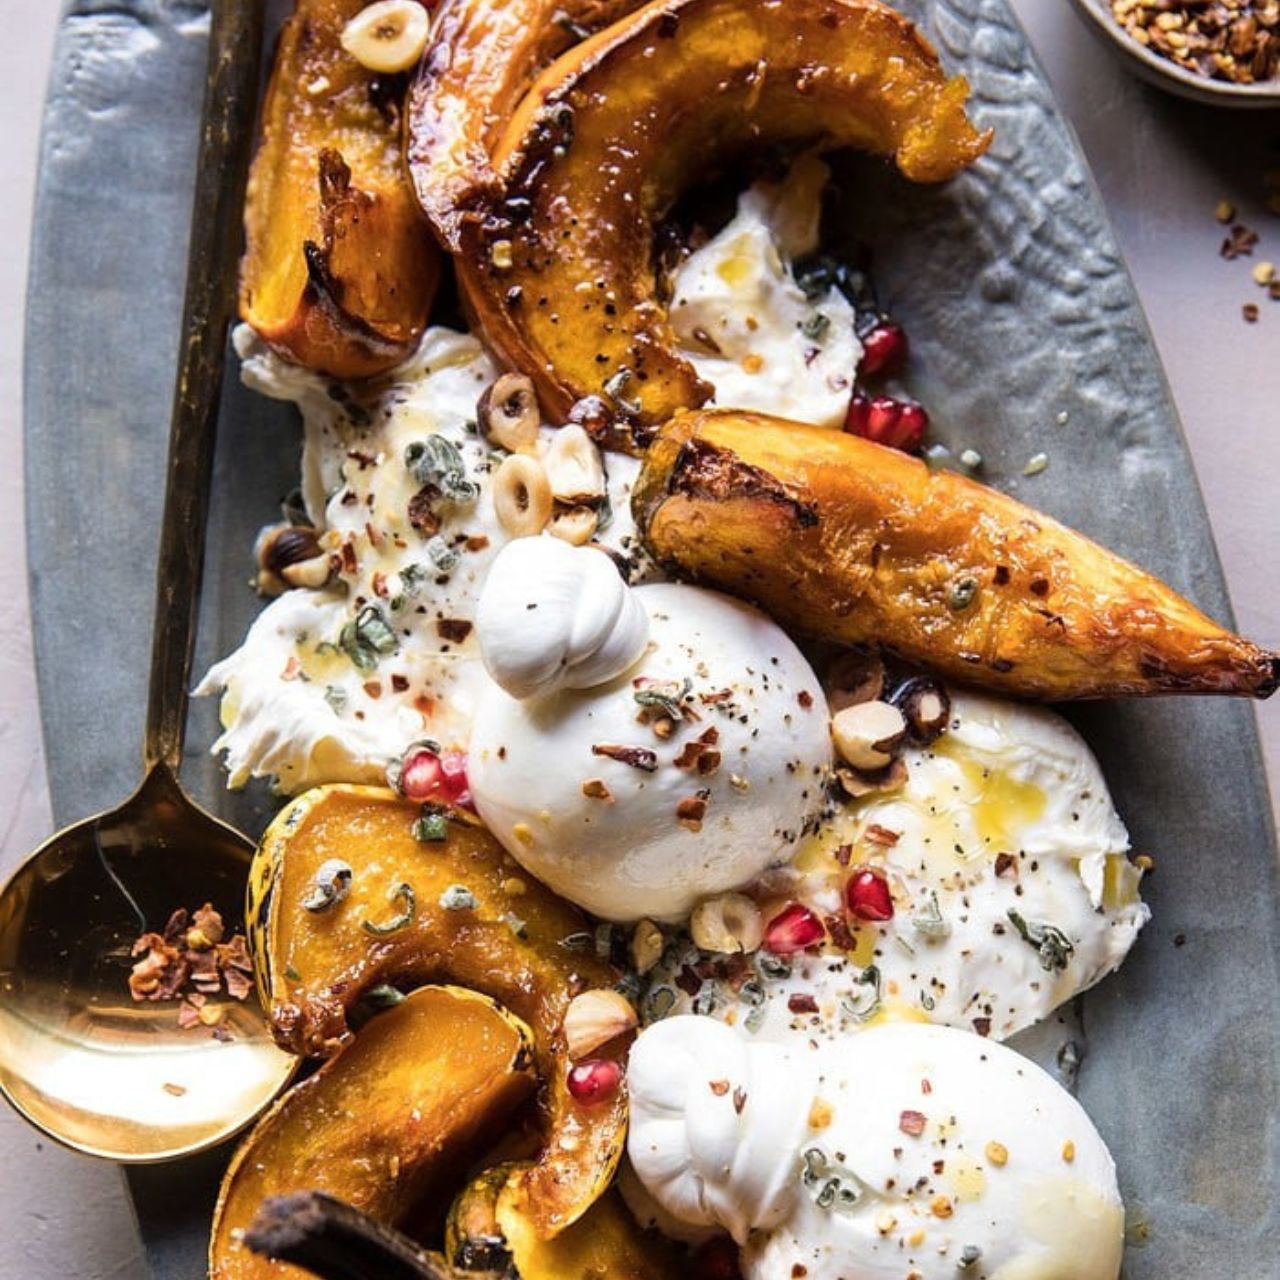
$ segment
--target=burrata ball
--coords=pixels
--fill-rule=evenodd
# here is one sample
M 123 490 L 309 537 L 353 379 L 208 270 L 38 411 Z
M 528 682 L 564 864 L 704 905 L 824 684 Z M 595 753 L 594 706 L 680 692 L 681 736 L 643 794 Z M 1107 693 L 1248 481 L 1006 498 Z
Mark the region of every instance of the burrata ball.
M 634 666 L 607 684 L 518 700 L 495 684 L 483 694 L 474 719 L 468 776 L 477 808 L 492 832 L 525 868 L 567 899 L 606 919 L 675 921 L 686 916 L 701 898 L 748 883 L 770 867 L 785 863 L 822 809 L 831 751 L 828 708 L 815 672 L 789 637 L 762 612 L 726 596 L 688 585 L 658 584 L 633 589 L 650 620 L 650 645 Z

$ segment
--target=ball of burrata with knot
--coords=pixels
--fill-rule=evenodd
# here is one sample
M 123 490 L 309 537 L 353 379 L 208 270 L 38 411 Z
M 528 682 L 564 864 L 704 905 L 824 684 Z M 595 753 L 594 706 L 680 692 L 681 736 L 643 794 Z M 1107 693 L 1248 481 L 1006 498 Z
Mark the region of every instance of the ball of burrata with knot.
M 687 585 L 656 584 L 634 588 L 599 577 L 604 553 L 538 538 L 514 544 L 511 565 L 495 564 L 477 615 L 481 644 L 494 684 L 479 701 L 470 748 L 469 778 L 477 809 L 493 833 L 525 868 L 566 898 L 607 920 L 680 920 L 705 896 L 747 884 L 771 866 L 784 864 L 822 811 L 831 752 L 827 704 L 812 667 L 786 634 L 762 612 L 732 598 Z M 534 654 L 495 653 L 495 647 L 542 645 L 546 662 Z M 583 688 L 580 674 L 594 668 L 607 676 Z

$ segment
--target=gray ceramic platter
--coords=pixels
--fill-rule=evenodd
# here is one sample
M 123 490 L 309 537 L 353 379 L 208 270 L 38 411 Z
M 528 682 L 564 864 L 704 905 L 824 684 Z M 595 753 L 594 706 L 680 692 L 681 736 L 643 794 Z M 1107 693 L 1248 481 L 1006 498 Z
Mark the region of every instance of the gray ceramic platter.
M 197 0 L 69 0 L 62 18 L 45 123 L 27 319 L 26 466 L 30 582 L 45 740 L 56 820 L 61 825 L 115 802 L 136 782 L 168 410 L 180 308 L 208 15 Z M 871 246 L 882 297 L 913 334 L 912 390 L 932 409 L 941 440 L 982 451 L 986 477 L 1153 569 L 1224 621 L 1230 607 L 1182 432 L 1141 310 L 1081 154 L 1005 0 L 905 0 L 952 67 L 970 77 L 976 118 L 997 131 L 994 147 L 972 172 L 942 190 L 916 190 L 864 161 L 843 167 L 842 234 Z M 1280 1034 L 1274 832 L 1252 717 L 1243 704 L 1167 701 L 1082 707 L 1071 712 L 1100 756 L 1137 847 L 1157 854 L 1161 870 L 1147 891 L 1156 916 L 1126 965 L 1028 1049 L 1049 1057 L 1067 1034 L 1085 1049 L 1078 1092 L 1117 1157 L 1124 1193 L 1147 1241 L 1128 1252 L 1128 1280 L 1275 1276 L 1280 1222 L 1280 1144 L 1275 1093 Z M 300 436 L 290 410 L 241 390 L 232 369 L 225 388 L 197 666 L 236 646 L 258 606 L 248 584 L 251 540 L 296 481 Z M 130 1182 L 153 1276 L 186 1280 L 201 1273 L 213 1188 L 226 1151 L 180 1167 L 131 1172 Z M 216 734 L 214 707 L 197 704 L 190 719 L 187 781 L 196 795 L 247 830 L 260 831 L 273 806 L 265 792 L 229 796 L 205 750 Z M 1033 482 L 1021 477 L 1026 460 L 1045 451 L 1051 467 Z

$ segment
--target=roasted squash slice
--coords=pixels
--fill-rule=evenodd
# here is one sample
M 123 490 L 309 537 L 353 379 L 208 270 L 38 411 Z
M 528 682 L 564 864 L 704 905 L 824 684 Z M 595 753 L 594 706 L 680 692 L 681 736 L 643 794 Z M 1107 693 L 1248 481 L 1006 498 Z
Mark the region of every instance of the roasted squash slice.
M 507 362 L 535 380 L 544 412 L 561 420 L 580 397 L 606 395 L 618 413 L 652 425 L 706 400 L 711 390 L 678 354 L 655 278 L 653 228 L 688 184 L 747 145 L 774 144 L 856 147 L 892 157 L 905 175 L 920 182 L 947 179 L 981 154 L 989 140 L 967 121 L 964 80 L 947 80 L 933 50 L 907 18 L 875 0 L 656 0 L 566 53 L 537 80 L 499 141 L 493 159 L 504 185 L 484 219 L 466 223 L 458 269 L 466 300 L 490 346 Z
M 459 1272 L 501 1276 L 508 1280 L 665 1280 L 684 1274 L 670 1245 L 660 1237 L 640 1228 L 614 1189 L 593 1205 L 584 1217 L 553 1240 L 543 1240 L 534 1227 L 528 1210 L 527 1193 L 518 1177 L 511 1177 L 507 1167 L 499 1167 L 486 1171 L 464 1189 L 450 1211 L 445 1234 L 445 1261 Z
M 662 430 L 648 453 L 632 502 L 651 552 L 676 571 L 759 602 L 790 629 L 846 643 L 879 645 L 955 679 L 1021 697 L 1056 700 L 1170 693 L 1272 694 L 1280 674 L 1280 658 L 1222 628 L 1157 579 L 1067 528 L 997 491 L 950 472 L 934 472 L 909 455 L 852 436 L 748 413 L 700 411 L 680 416 Z
M 612 986 L 618 975 L 593 951 L 585 917 L 526 875 L 476 819 L 461 813 L 450 816 L 443 840 L 423 842 L 413 832 L 421 808 L 388 790 L 337 784 L 308 791 L 284 808 L 268 829 L 250 874 L 247 920 L 264 1006 L 282 1045 L 302 1054 L 330 1053 L 351 1036 L 347 1015 L 371 988 L 383 984 L 449 981 L 488 994 L 530 1024 L 544 1087 L 545 1143 L 542 1155 L 526 1176 L 539 1229 L 551 1236 L 579 1217 L 608 1185 L 624 1144 L 627 1108 L 623 1094 L 599 1105 L 583 1108 L 567 1092 L 568 1061 L 561 1021 L 570 1000 L 583 989 Z M 334 858 L 351 867 L 350 892 L 329 910 L 314 913 L 302 905 L 319 869 Z
M 360 378 L 385 370 L 412 351 L 425 326 L 439 280 L 440 254 L 416 204 L 400 158 L 402 84 L 368 71 L 340 46 L 340 35 L 347 22 L 365 7 L 366 0 L 300 0 L 283 30 L 264 107 L 261 142 L 252 165 L 245 214 L 246 249 L 241 272 L 240 314 L 282 357 L 337 378 Z
M 346 1049 L 281 1098 L 240 1146 L 225 1176 L 214 1217 L 210 1247 L 211 1280 L 256 1280 L 260 1277 L 303 1276 L 299 1270 L 266 1261 L 246 1248 L 241 1237 L 266 1197 L 299 1190 L 317 1190 L 333 1195 L 383 1223 L 403 1222 L 426 1195 L 461 1180 L 462 1171 L 535 1088 L 532 1037 L 523 1023 L 482 995 L 449 987 L 426 987 L 374 1018 Z
M 492 147 L 500 130 L 538 73 L 579 39 L 639 7 L 640 0 L 444 0 L 434 12 L 432 38 L 409 95 L 407 158 L 418 200 L 443 244 L 456 252 L 461 249 L 461 222 L 492 200 L 501 188 L 492 164 Z

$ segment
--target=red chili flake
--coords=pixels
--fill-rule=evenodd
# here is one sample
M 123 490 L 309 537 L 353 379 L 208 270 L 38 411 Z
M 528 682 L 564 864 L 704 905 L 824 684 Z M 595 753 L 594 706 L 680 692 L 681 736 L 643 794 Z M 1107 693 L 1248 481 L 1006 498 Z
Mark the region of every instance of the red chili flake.
M 827 915 L 824 919 L 825 926 L 833 944 L 842 950 L 851 951 L 857 947 L 857 941 L 845 920 L 841 916 Z
M 801 690 L 797 696 L 798 703 L 805 710 L 812 708 L 814 701 L 812 694 L 807 690 Z
M 892 847 L 897 844 L 900 838 L 900 834 L 875 823 L 871 823 L 866 828 L 863 834 L 869 842 L 885 847 Z
M 708 1081 L 710 1089 L 714 1096 L 721 1097 L 729 1093 L 730 1085 L 727 1080 Z
M 795 993 L 788 998 L 788 1010 L 794 1014 L 815 1014 L 820 1011 L 815 997 L 809 994 Z
M 410 525 L 424 538 L 428 538 L 438 533 L 441 526 L 441 521 L 434 508 L 440 493 L 434 486 L 428 485 L 422 488 L 410 499 L 407 510 L 407 514 Z
M 1253 303 L 1247 303 L 1242 308 L 1242 316 L 1246 323 L 1256 323 L 1259 317 L 1259 309 L 1257 305 Z
M 393 674 L 389 677 L 392 688 L 395 692 L 404 692 L 408 690 L 410 683 L 407 677 L 400 674 Z
M 383 539 L 381 534 L 374 526 L 371 522 L 366 521 L 365 526 L 366 535 L 371 545 L 375 548 L 380 547 Z
M 474 535 L 467 538 L 464 545 L 467 551 L 477 553 L 488 548 L 490 544 L 490 539 L 484 535 Z
M 825 932 L 822 922 L 814 912 L 802 903 L 793 902 L 771 919 L 766 927 L 763 942 L 764 949 L 776 954 L 783 955 L 795 953 L 820 942 L 824 936 Z
M 443 639 L 452 643 L 463 643 L 473 631 L 473 622 L 459 619 L 442 619 L 436 622 L 437 633 Z
M 581 1062 L 572 1067 L 567 1077 L 567 1085 L 570 1095 L 581 1105 L 589 1107 L 609 1101 L 616 1095 L 622 1079 L 622 1068 L 617 1062 L 607 1059 L 597 1059 Z
M 833 856 L 838 865 L 845 867 L 849 867 L 852 857 L 852 846 L 847 843 L 838 847 L 834 851 Z
M 593 754 L 609 758 L 646 772 L 656 772 L 658 765 L 656 753 L 646 748 L 625 746 L 605 743 L 593 744 L 591 749 Z
M 980 1036 L 985 1037 L 989 1036 L 991 1028 L 991 1017 L 977 1017 L 972 1020 L 972 1024 L 975 1032 Z
M 870 922 L 884 922 L 893 918 L 894 906 L 891 892 L 887 880 L 881 874 L 870 868 L 862 868 L 854 873 L 846 886 L 845 897 L 847 911 L 858 920 Z
M 380 680 L 372 680 L 363 683 L 362 688 L 367 696 L 375 700 L 381 697 L 382 687 Z
M 932 1086 L 930 1080 L 924 1077 L 921 1082 L 921 1094 L 928 1095 L 932 1093 Z
M 701 990 L 703 981 L 690 966 L 686 965 L 675 975 L 674 982 L 678 989 L 691 997 L 695 997 Z
M 707 808 L 707 797 L 701 793 L 693 796 L 684 797 L 677 803 L 675 811 L 678 822 L 682 825 L 695 832 L 700 830 Z
M 358 563 L 354 544 L 349 539 L 342 544 L 341 552 L 343 571 L 352 576 L 357 571 Z
M 900 1113 L 899 1124 L 900 1131 L 909 1136 L 917 1137 L 923 1134 L 926 1124 L 926 1118 L 924 1114 L 918 1111 L 910 1110 L 905 1110 Z
M 280 677 L 282 681 L 290 682 L 298 678 L 302 671 L 302 664 L 296 655 L 291 655 L 287 661 Z
M 1012 855 L 1006 852 L 997 853 L 995 864 L 995 873 L 997 877 L 1003 877 L 1011 873 L 1017 876 L 1017 859 Z

